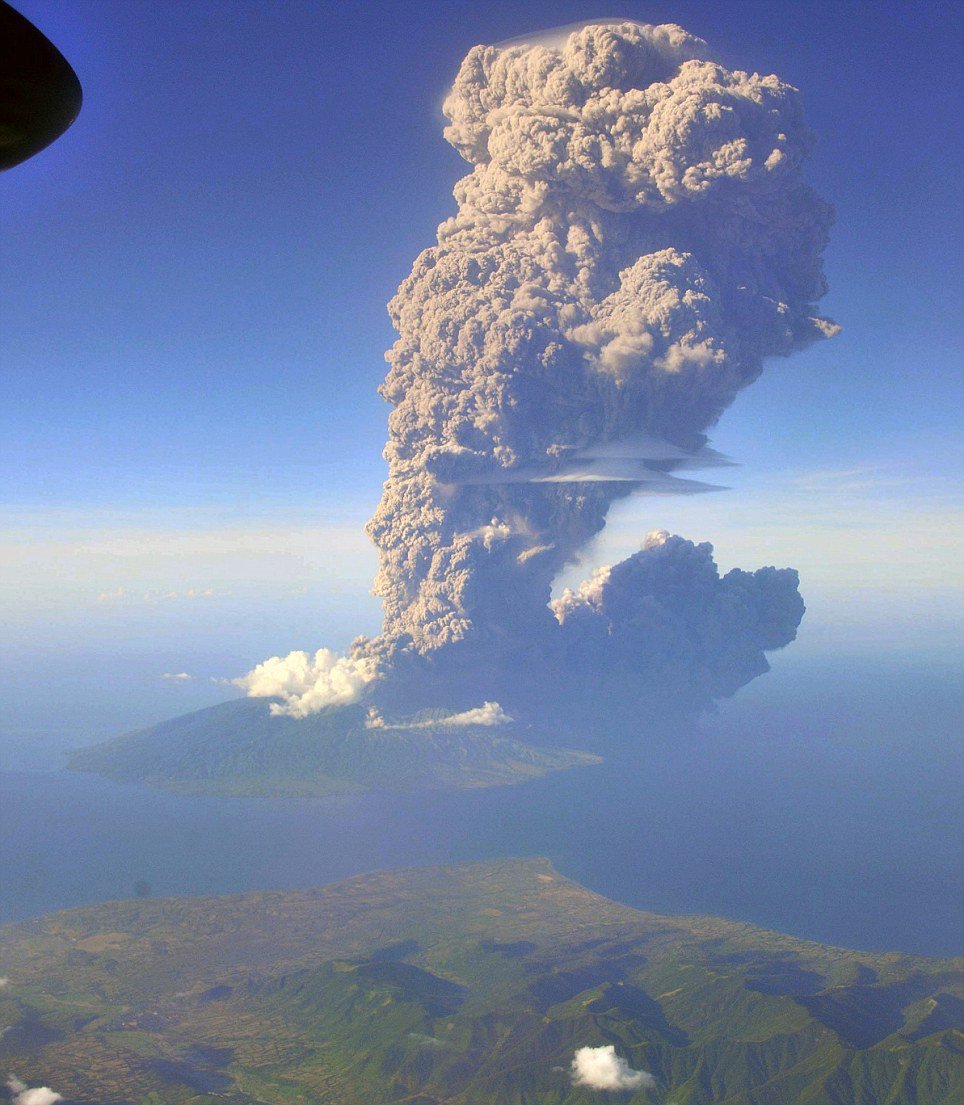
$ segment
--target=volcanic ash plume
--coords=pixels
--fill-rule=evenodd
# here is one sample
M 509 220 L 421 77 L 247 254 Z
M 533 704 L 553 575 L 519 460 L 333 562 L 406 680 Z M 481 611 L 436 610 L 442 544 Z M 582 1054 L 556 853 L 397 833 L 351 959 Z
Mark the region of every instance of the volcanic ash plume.
M 243 683 L 251 693 L 280 695 L 275 711 L 298 716 L 374 694 L 376 706 L 421 708 L 425 691 L 463 711 L 483 698 L 544 713 L 526 694 L 564 685 L 588 702 L 605 683 L 617 690 L 676 687 L 693 704 L 732 691 L 767 667 L 763 652 L 791 641 L 803 612 L 795 571 L 718 574 L 709 547 L 658 534 L 638 553 L 550 605 L 552 581 L 603 527 L 612 502 L 628 494 L 707 489 L 675 472 L 722 463 L 703 435 L 742 388 L 758 377 L 765 357 L 790 353 L 837 331 L 813 306 L 825 291 L 820 257 L 831 221 L 831 209 L 803 182 L 802 169 L 812 143 L 796 90 L 775 77 L 728 70 L 710 59 L 706 44 L 678 27 L 609 22 L 469 51 L 444 105 L 447 139 L 472 167 L 455 188 L 458 212 L 439 227 L 437 244 L 421 253 L 388 309 L 399 334 L 381 393 L 390 403 L 387 483 L 369 531 L 381 554 L 375 589 L 385 602 L 384 632 L 376 641 L 358 640 L 348 658 L 298 653 L 261 664 Z
M 426 654 L 465 640 L 481 649 L 522 647 L 558 628 L 549 605 L 552 579 L 604 525 L 610 504 L 635 489 L 666 490 L 672 465 L 635 461 L 629 477 L 604 468 L 598 477 L 574 463 L 594 449 L 644 438 L 686 455 L 704 445 L 703 432 L 759 372 L 766 355 L 787 354 L 837 330 L 815 314 L 814 303 L 824 292 L 820 258 L 831 220 L 830 208 L 802 181 L 801 168 L 812 143 L 796 90 L 775 77 L 728 70 L 709 59 L 707 44 L 677 27 L 625 23 L 583 26 L 567 36 L 471 49 L 444 104 L 447 139 L 473 167 L 454 189 L 459 211 L 439 227 L 437 244 L 422 253 L 388 309 L 399 334 L 381 393 L 393 406 L 386 454 L 391 471 L 369 530 L 382 558 L 375 589 L 385 602 L 384 652 Z M 565 602 L 555 613 L 565 624 L 577 615 Z

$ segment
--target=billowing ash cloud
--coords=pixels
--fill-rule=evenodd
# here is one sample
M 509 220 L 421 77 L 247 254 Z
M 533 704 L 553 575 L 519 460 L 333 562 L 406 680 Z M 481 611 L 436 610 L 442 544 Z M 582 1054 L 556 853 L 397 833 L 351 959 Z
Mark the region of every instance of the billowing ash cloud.
M 551 606 L 561 627 L 566 658 L 574 679 L 586 676 L 582 695 L 598 699 L 612 690 L 606 684 L 657 680 L 666 692 L 690 693 L 698 687 L 709 697 L 732 694 L 745 683 L 768 669 L 763 652 L 783 647 L 793 640 L 804 610 L 795 569 L 762 568 L 752 574 L 735 568 L 721 577 L 712 558 L 712 545 L 696 544 L 662 530 L 652 532 L 639 552 L 614 566 L 601 567 L 575 591 L 567 589 Z M 586 670 L 581 658 L 590 658 L 592 667 Z
M 625 1059 L 617 1055 L 614 1044 L 597 1047 L 585 1047 L 576 1049 L 572 1064 L 572 1080 L 574 1085 L 602 1091 L 632 1091 L 656 1086 L 656 1080 L 650 1073 L 633 1069 Z
M 8 1079 L 6 1085 L 12 1096 L 12 1105 L 53 1105 L 64 1100 L 62 1096 L 45 1086 L 30 1088 L 16 1076 L 11 1074 Z
M 706 446 L 705 432 L 772 355 L 787 355 L 837 331 L 814 307 L 825 290 L 821 262 L 832 211 L 802 179 L 812 140 L 796 90 L 775 77 L 728 70 L 711 59 L 707 44 L 676 27 L 610 21 L 470 50 L 445 101 L 446 137 L 472 167 L 454 189 L 459 210 L 438 229 L 437 244 L 421 253 L 388 309 L 399 334 L 381 393 L 389 403 L 388 480 L 368 530 L 381 555 L 375 589 L 385 603 L 382 637 L 356 642 L 348 658 L 297 653 L 263 663 L 240 682 L 249 693 L 281 697 L 273 710 L 294 715 L 372 695 L 395 711 L 430 705 L 465 708 L 477 701 L 479 685 L 516 713 L 524 678 L 598 695 L 601 676 L 672 685 L 695 701 L 732 691 L 767 668 L 763 652 L 792 640 L 803 611 L 793 571 L 717 574 L 709 547 L 661 535 L 624 563 L 606 568 L 550 606 L 552 582 L 603 527 L 611 504 L 627 494 L 705 491 L 708 485 L 676 474 L 727 463 Z M 397 691 L 401 682 L 432 689 L 433 704 Z
M 525 640 L 545 621 L 552 579 L 603 526 L 610 504 L 633 489 L 633 480 L 539 483 L 586 450 L 644 433 L 692 452 L 738 391 L 758 376 L 765 356 L 788 353 L 836 330 L 815 314 L 813 303 L 825 291 L 819 258 L 830 222 L 830 209 L 803 182 L 800 170 L 812 143 L 795 90 L 774 77 L 730 71 L 710 60 L 706 44 L 677 27 L 627 23 L 583 26 L 567 36 L 470 50 L 445 103 L 446 137 L 473 168 L 454 188 L 459 212 L 439 227 L 438 244 L 422 253 L 389 308 L 399 333 L 382 393 L 390 403 L 389 478 L 369 530 L 382 555 L 376 589 L 386 603 L 385 638 L 423 653 L 472 637 Z

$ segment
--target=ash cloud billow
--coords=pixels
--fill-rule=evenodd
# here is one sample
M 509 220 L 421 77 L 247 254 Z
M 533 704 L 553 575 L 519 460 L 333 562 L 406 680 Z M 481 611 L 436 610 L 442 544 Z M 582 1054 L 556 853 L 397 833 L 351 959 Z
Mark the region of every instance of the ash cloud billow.
M 796 90 L 775 77 L 729 70 L 712 60 L 707 44 L 678 27 L 611 21 L 470 50 L 445 101 L 446 137 L 472 168 L 454 189 L 458 210 L 439 227 L 437 243 L 421 253 L 388 309 L 398 332 L 382 394 L 389 403 L 388 480 L 368 529 L 381 557 L 375 588 L 386 608 L 382 636 L 358 641 L 344 664 L 362 664 L 364 677 L 350 683 L 354 697 L 418 698 L 412 687 L 463 710 L 479 700 L 479 684 L 514 714 L 524 699 L 522 680 L 549 679 L 558 687 L 599 687 L 601 678 L 643 688 L 670 683 L 706 699 L 731 692 L 767 667 L 763 652 L 791 641 L 804 611 L 792 570 L 717 573 L 710 547 L 659 534 L 625 562 L 600 570 L 576 591 L 550 603 L 553 581 L 604 527 L 610 505 L 629 494 L 703 491 L 707 486 L 675 473 L 724 463 L 706 444 L 705 432 L 772 356 L 789 354 L 837 331 L 814 307 L 825 291 L 821 260 L 832 210 L 804 181 L 802 171 L 813 141 Z M 318 694 L 285 685 L 281 711 L 308 711 L 338 702 L 325 672 Z
M 552 579 L 603 526 L 610 503 L 628 492 L 623 481 L 551 486 L 504 482 L 516 469 L 550 471 L 573 453 L 644 432 L 694 450 L 703 444 L 703 432 L 761 370 L 764 356 L 788 353 L 834 331 L 812 306 L 824 290 L 819 257 L 830 221 L 829 208 L 801 180 L 801 166 L 812 144 L 795 89 L 774 78 L 729 71 L 707 59 L 707 45 L 678 28 L 623 24 L 578 28 L 561 44 L 476 47 L 468 54 L 445 103 L 446 137 L 473 167 L 455 188 L 459 212 L 439 227 L 438 244 L 422 253 L 389 309 L 399 333 L 382 393 L 393 405 L 387 454 L 391 474 L 369 530 L 382 555 L 376 589 L 386 600 L 386 636 L 423 653 L 476 635 L 527 638 L 546 617 Z M 504 527 L 502 541 L 485 540 L 481 528 Z
M 804 612 L 796 570 L 767 567 L 751 573 L 735 569 L 721 577 L 712 558 L 712 545 L 696 544 L 661 530 L 648 535 L 640 551 L 617 565 L 601 567 L 575 591 L 567 590 L 551 605 L 561 627 L 566 659 L 580 699 L 598 710 L 622 697 L 622 688 L 657 679 L 664 694 L 684 695 L 699 687 L 708 698 L 730 695 L 767 668 L 764 651 L 781 648 L 792 640 Z

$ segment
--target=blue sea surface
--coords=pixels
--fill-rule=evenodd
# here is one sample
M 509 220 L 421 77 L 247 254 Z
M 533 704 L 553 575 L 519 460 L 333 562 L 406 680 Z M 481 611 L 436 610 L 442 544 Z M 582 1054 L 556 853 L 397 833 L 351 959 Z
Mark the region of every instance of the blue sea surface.
M 642 718 L 630 753 L 599 766 L 570 771 L 520 786 L 415 795 L 367 794 L 359 797 L 309 801 L 180 796 L 51 767 L 60 745 L 36 739 L 11 760 L 22 768 L 0 772 L 0 828 L 2 832 L 0 919 L 13 921 L 68 906 L 133 895 L 219 894 L 320 884 L 377 868 L 458 862 L 510 855 L 548 855 L 562 873 L 607 896 L 652 912 L 720 915 L 842 946 L 943 955 L 964 952 L 964 832 L 962 828 L 961 693 L 946 671 L 893 663 L 834 665 L 817 661 L 778 668 L 726 703 L 716 715 L 682 728 Z

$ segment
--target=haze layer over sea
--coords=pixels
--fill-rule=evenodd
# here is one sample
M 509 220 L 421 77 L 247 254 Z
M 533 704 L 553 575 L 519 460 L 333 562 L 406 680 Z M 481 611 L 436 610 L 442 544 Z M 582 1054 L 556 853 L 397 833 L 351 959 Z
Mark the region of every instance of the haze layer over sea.
M 416 796 L 376 795 L 316 802 L 185 797 L 64 771 L 62 750 L 82 742 L 69 732 L 4 733 L 0 797 L 2 832 L 2 920 L 13 920 L 81 903 L 145 893 L 155 895 L 214 894 L 318 884 L 372 869 L 528 854 L 547 854 L 563 873 L 614 899 L 657 912 L 715 914 L 845 946 L 945 955 L 961 952 L 964 852 L 957 801 L 962 781 L 954 734 L 964 698 L 952 672 L 930 658 L 863 653 L 843 663 L 837 652 L 794 653 L 776 657 L 773 671 L 724 704 L 717 715 L 683 727 L 651 721 L 633 752 L 604 766 L 571 771 L 521 786 Z

